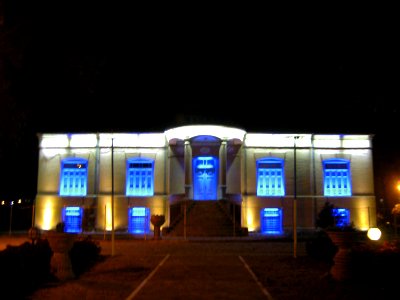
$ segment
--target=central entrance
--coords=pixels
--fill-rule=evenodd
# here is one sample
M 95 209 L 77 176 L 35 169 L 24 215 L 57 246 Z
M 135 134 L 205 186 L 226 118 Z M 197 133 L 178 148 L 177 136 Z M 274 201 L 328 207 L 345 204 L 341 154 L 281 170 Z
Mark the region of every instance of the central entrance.
M 217 176 L 218 172 L 218 159 L 214 157 L 210 156 L 200 156 L 193 159 L 193 176 L 194 200 L 217 200 L 217 184 L 218 180 Z

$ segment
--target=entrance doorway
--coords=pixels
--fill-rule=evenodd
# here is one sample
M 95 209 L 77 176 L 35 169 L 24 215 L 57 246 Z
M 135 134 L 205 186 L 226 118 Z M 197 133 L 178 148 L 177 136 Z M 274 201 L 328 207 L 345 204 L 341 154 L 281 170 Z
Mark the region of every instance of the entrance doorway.
M 194 200 L 217 200 L 218 165 L 218 161 L 215 157 L 209 156 L 200 156 L 193 159 L 193 176 Z

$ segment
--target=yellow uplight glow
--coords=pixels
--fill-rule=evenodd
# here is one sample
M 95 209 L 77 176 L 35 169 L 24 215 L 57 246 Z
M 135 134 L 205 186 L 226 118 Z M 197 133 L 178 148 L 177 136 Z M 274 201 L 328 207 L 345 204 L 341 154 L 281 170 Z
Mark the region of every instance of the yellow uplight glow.
M 44 134 L 41 136 L 40 147 L 43 148 L 55 148 L 60 147 L 65 148 L 63 147 L 68 147 L 69 143 L 69 139 L 67 134 Z
M 106 229 L 107 231 L 111 231 L 112 229 L 112 216 L 111 203 L 107 205 L 106 206 L 106 220 L 105 225 L 106 223 Z
M 245 141 L 246 146 L 251 147 L 276 147 L 289 148 L 293 148 L 295 143 L 297 147 L 311 147 L 311 134 L 261 134 L 247 133 Z
M 166 142 L 165 137 L 163 133 L 117 133 L 113 134 L 100 134 L 100 138 L 99 145 L 101 147 L 111 147 L 112 144 L 115 147 L 164 147 Z
M 247 212 L 247 224 L 248 230 L 249 232 L 253 232 L 255 230 L 254 219 L 253 211 L 249 209 Z
M 43 216 L 42 225 L 43 223 L 42 228 L 44 230 L 49 230 L 51 229 L 51 225 L 53 221 L 54 216 L 53 212 L 54 210 L 51 204 L 49 203 L 47 203 L 44 209 Z
M 72 134 L 70 140 L 70 147 L 85 147 L 92 148 L 96 146 L 97 144 L 97 138 L 96 134 Z
M 318 148 L 370 148 L 371 144 L 370 137 L 367 135 L 314 135 L 314 146 Z

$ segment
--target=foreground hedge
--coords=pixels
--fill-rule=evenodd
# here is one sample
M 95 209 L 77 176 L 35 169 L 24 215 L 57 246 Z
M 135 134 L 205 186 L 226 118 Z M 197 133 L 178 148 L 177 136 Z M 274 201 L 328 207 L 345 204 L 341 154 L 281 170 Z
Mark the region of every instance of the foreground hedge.
M 7 245 L 6 249 L 0 251 L 0 290 L 2 295 L 2 299 L 8 295 L 9 299 L 16 299 L 23 298 L 42 286 L 49 283 L 58 281 L 51 272 L 51 259 L 53 252 L 50 247 L 47 239 L 38 239 L 34 244 L 26 242 L 18 246 Z M 101 248 L 98 243 L 89 237 L 75 241 L 73 247 L 69 253 L 73 270 L 76 277 L 89 270 L 94 264 L 100 260 L 100 256 Z

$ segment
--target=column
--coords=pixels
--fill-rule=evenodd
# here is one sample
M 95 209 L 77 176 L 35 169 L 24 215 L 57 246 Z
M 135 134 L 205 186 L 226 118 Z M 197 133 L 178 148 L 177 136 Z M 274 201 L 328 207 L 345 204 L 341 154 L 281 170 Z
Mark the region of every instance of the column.
M 192 178 L 192 153 L 191 149 L 190 140 L 189 141 L 188 139 L 184 141 L 184 161 L 185 181 L 185 198 L 187 199 L 191 199 Z
M 227 144 L 226 140 L 223 140 L 220 147 L 219 152 L 219 177 L 220 197 L 222 199 L 226 199 L 226 179 L 227 151 Z

